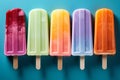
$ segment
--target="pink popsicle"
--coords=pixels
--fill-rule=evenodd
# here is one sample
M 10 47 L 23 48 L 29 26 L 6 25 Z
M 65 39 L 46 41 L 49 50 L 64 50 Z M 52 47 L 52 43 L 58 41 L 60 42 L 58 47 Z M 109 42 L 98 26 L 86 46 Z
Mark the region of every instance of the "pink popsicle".
M 25 15 L 22 9 L 17 8 L 7 11 L 6 16 L 6 21 L 5 36 L 5 40 L 4 51 L 6 56 L 14 56 L 16 62 L 15 63 L 17 63 L 17 56 L 20 56 L 25 55 L 26 51 L 26 38 L 25 23 Z M 15 67 L 14 65 L 15 70 L 17 67 L 17 66 Z M 12 61 L 14 62 L 14 60 Z

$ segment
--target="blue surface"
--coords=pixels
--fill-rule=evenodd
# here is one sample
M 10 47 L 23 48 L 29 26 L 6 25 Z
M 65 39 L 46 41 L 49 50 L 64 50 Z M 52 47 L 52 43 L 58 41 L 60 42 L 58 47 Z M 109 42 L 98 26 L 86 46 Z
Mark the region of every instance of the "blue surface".
M 120 12 L 119 8 L 120 0 L 1 0 L 0 3 L 0 46 L 0 80 L 43 80 L 120 80 L 120 38 L 119 39 L 120 31 Z M 86 69 L 83 71 L 82 72 L 79 68 L 79 57 L 65 57 L 64 60 L 64 64 L 63 69 L 62 71 L 58 71 L 57 68 L 57 58 L 55 57 L 42 57 L 42 66 L 41 70 L 37 71 L 35 68 L 35 57 L 29 57 L 27 56 L 19 57 L 19 69 L 17 70 L 13 70 L 12 65 L 12 57 L 8 57 L 4 56 L 4 46 L 4 40 L 5 22 L 5 14 L 7 10 L 14 8 L 18 7 L 21 8 L 25 11 L 28 19 L 28 13 L 31 9 L 36 8 L 43 8 L 47 10 L 50 16 L 51 11 L 57 8 L 63 8 L 67 9 L 72 15 L 73 10 L 77 9 L 78 8 L 88 8 L 92 13 L 94 18 L 95 11 L 100 8 L 106 7 L 109 8 L 113 10 L 115 15 L 115 28 L 116 32 L 117 54 L 114 56 L 109 56 L 108 59 L 108 69 L 106 70 L 102 70 L 101 65 L 101 56 L 96 56 L 86 57 Z

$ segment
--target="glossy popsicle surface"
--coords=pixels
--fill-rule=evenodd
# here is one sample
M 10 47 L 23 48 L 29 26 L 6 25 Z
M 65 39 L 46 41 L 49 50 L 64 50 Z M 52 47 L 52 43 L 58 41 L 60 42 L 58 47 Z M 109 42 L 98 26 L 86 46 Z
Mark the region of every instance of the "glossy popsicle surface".
M 48 55 L 49 51 L 49 45 L 48 30 L 48 17 L 47 12 L 43 9 L 34 9 L 30 11 L 29 16 L 28 32 L 28 41 L 27 50 L 27 54 L 30 55 L 38 56 L 39 54 L 39 56 L 42 55 Z
M 85 9 L 78 9 L 74 11 L 73 14 L 73 20 L 72 25 L 73 23 L 72 28 L 72 55 L 76 56 L 80 56 L 91 55 L 93 54 L 93 48 L 92 33 L 92 27 L 91 14 L 89 10 Z
M 95 31 L 94 46 L 94 53 L 97 55 L 111 55 L 115 54 L 116 50 L 115 43 L 115 39 L 114 24 L 114 15 L 112 11 L 112 10 L 104 8 L 102 9 L 101 9 L 96 12 L 95 19 Z
M 66 10 L 60 9 L 56 9 L 58 10 L 54 10 L 51 15 L 51 30 L 50 34 L 51 32 L 50 37 L 50 55 L 53 56 L 70 56 L 70 18 L 69 14 Z
M 20 8 L 17 8 L 7 11 L 6 16 L 6 22 L 5 37 L 5 43 L 4 47 L 5 55 L 8 56 L 17 56 L 24 55 L 26 52 L 26 38 L 25 23 L 25 15 L 23 11 L 24 10 L 18 9 Z

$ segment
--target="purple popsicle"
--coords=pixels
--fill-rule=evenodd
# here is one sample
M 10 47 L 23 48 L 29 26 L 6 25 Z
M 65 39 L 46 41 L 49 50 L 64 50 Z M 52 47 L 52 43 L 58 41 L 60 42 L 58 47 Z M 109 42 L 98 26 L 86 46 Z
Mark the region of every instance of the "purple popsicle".
M 84 69 L 84 56 L 89 56 L 93 55 L 93 49 L 92 34 L 92 29 L 91 14 L 89 10 L 87 9 L 78 9 L 74 11 L 73 14 L 73 18 L 72 33 L 72 55 L 75 56 L 81 56 L 80 65 L 81 63 L 81 69 Z

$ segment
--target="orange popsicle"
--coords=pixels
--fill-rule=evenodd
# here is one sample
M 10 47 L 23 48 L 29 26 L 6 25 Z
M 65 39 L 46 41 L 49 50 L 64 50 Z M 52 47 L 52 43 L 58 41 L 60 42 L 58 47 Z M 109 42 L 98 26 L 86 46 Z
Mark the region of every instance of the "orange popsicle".
M 95 30 L 94 45 L 94 53 L 97 55 L 103 55 L 102 61 L 102 65 L 103 69 L 106 69 L 107 67 L 107 55 L 114 55 L 116 53 L 115 40 L 114 25 L 114 15 L 112 11 L 112 10 L 105 8 L 97 10 L 95 17 Z
M 51 32 L 50 37 L 50 55 L 53 56 L 58 56 L 58 69 L 61 70 L 62 68 L 62 56 L 70 56 L 70 18 L 69 14 L 66 10 L 62 9 L 56 9 L 58 10 L 54 10 L 51 15 L 51 28 L 50 32 L 51 30 L 50 34 Z

